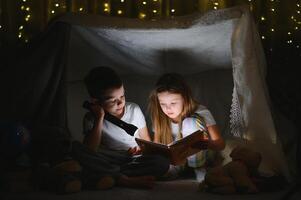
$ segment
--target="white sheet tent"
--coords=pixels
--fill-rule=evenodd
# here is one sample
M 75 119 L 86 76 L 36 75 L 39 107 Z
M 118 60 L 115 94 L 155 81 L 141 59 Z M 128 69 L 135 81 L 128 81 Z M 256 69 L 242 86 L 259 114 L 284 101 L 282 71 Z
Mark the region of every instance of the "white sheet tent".
M 82 81 L 84 77 L 92 67 L 103 65 L 113 67 L 123 78 L 126 90 L 126 98 L 139 104 L 147 116 L 147 100 L 149 92 L 160 74 L 167 72 L 177 72 L 183 74 L 192 88 L 194 94 L 200 102 L 209 108 L 215 117 L 225 139 L 229 141 L 235 138 L 245 144 L 261 152 L 263 156 L 261 171 L 281 173 L 285 175 L 289 181 L 294 168 L 293 158 L 286 154 L 294 151 L 294 144 L 287 145 L 291 140 L 293 133 L 277 132 L 265 81 L 266 70 L 265 59 L 259 36 L 251 14 L 246 7 L 237 7 L 229 9 L 216 11 L 203 15 L 195 14 L 168 20 L 146 21 L 141 20 L 87 15 L 67 15 L 50 26 L 48 32 L 43 35 L 27 51 L 26 58 L 19 59 L 18 69 L 14 68 L 10 72 L 18 71 L 10 81 L 12 89 L 6 91 L 10 98 L 6 103 L 7 117 L 33 124 L 45 123 L 68 127 L 73 138 L 77 140 L 82 140 L 82 120 L 85 110 L 81 107 L 82 103 L 88 96 Z

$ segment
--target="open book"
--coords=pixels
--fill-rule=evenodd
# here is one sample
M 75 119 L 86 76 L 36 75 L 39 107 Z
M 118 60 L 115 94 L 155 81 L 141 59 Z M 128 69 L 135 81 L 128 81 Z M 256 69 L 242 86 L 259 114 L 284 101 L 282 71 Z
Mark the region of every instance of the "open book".
M 183 164 L 186 160 L 186 158 L 198 152 L 207 148 L 208 144 L 208 139 L 209 141 L 207 134 L 204 134 L 204 132 L 199 130 L 179 140 L 173 142 L 167 145 L 156 143 L 149 141 L 144 140 L 139 138 L 134 138 L 141 149 L 143 154 L 158 154 L 170 158 L 171 164 L 176 165 Z

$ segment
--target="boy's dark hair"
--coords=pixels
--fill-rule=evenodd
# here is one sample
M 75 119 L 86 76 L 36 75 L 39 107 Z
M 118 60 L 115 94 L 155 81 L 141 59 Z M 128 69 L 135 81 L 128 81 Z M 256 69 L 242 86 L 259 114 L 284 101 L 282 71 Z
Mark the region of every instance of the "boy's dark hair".
M 105 92 L 109 89 L 121 88 L 122 84 L 123 84 L 118 74 L 112 69 L 108 67 L 102 66 L 94 68 L 87 74 L 87 75 L 84 80 L 87 89 L 89 94 L 92 98 L 96 98 L 100 100 L 103 100 L 104 91 Z

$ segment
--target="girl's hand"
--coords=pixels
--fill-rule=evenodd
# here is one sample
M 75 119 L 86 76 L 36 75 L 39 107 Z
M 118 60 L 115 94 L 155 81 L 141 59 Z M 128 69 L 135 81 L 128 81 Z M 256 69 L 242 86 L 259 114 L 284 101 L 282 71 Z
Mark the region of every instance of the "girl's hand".
M 142 153 L 140 147 L 138 146 L 134 146 L 136 147 L 132 147 L 128 149 L 128 153 L 131 155 L 138 155 Z

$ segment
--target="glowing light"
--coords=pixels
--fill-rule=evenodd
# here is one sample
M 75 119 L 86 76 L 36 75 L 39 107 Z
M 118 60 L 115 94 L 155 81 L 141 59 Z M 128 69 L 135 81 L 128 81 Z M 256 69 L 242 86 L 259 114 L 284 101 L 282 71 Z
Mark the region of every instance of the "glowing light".
M 220 4 L 218 2 L 214 2 L 214 5 L 218 6 Z
M 23 0 L 23 2 L 26 2 L 26 0 Z
M 296 48 L 299 48 L 301 46 L 297 45 Z
M 297 13 L 300 14 L 300 11 L 298 9 Z
M 53 10 L 50 12 L 53 14 L 56 12 Z
M 270 9 L 272 10 L 270 11 L 275 12 L 275 9 L 273 8 Z
M 120 15 L 123 13 L 122 10 L 118 10 L 117 13 Z
M 291 35 L 291 32 L 288 32 L 288 35 Z
M 56 2 L 55 7 L 59 7 L 59 4 L 57 3 Z
M 27 6 L 26 11 L 29 11 L 30 9 L 30 7 L 28 7 Z
M 123 1 L 125 0 L 120 0 L 121 3 L 125 2 Z
M 104 7 L 109 7 L 109 4 L 108 3 L 104 3 Z
M 300 28 L 296 27 L 295 26 L 295 30 L 298 30 Z
M 142 2 L 144 6 L 145 5 L 148 3 L 145 1 Z
M 21 25 L 19 28 L 19 30 L 22 30 L 24 27 Z
M 217 10 L 217 7 L 216 6 L 212 7 L 216 10 Z
M 171 12 L 174 13 L 175 11 L 175 9 L 171 9 Z
M 25 39 L 25 43 L 28 43 L 28 39 Z
M 2 25 L 0 25 L 0 30 L 2 27 Z
M 291 19 L 294 19 L 294 16 L 291 16 Z
M 157 2 L 157 0 L 152 0 L 155 2 Z
M 106 8 L 105 7 L 104 12 L 109 12 L 109 10 L 110 9 Z
M 153 10 L 153 13 L 157 13 L 157 10 Z
M 262 16 L 261 19 L 263 21 L 265 21 L 266 20 L 264 16 Z
M 265 39 L 265 36 L 261 36 L 262 39 Z
M 300 4 L 297 4 L 297 7 L 300 7 Z
M 274 32 L 274 28 L 271 28 L 271 31 Z
M 21 10 L 24 10 L 25 8 L 25 6 L 21 6 Z
M 18 38 L 21 38 L 22 37 L 22 33 L 19 33 L 18 36 Z
M 83 9 L 81 6 L 79 9 L 80 12 L 84 10 Z
M 139 13 L 139 18 L 142 19 L 146 17 L 146 14 L 144 13 Z
M 287 43 L 290 44 L 292 43 L 292 40 L 288 40 Z

